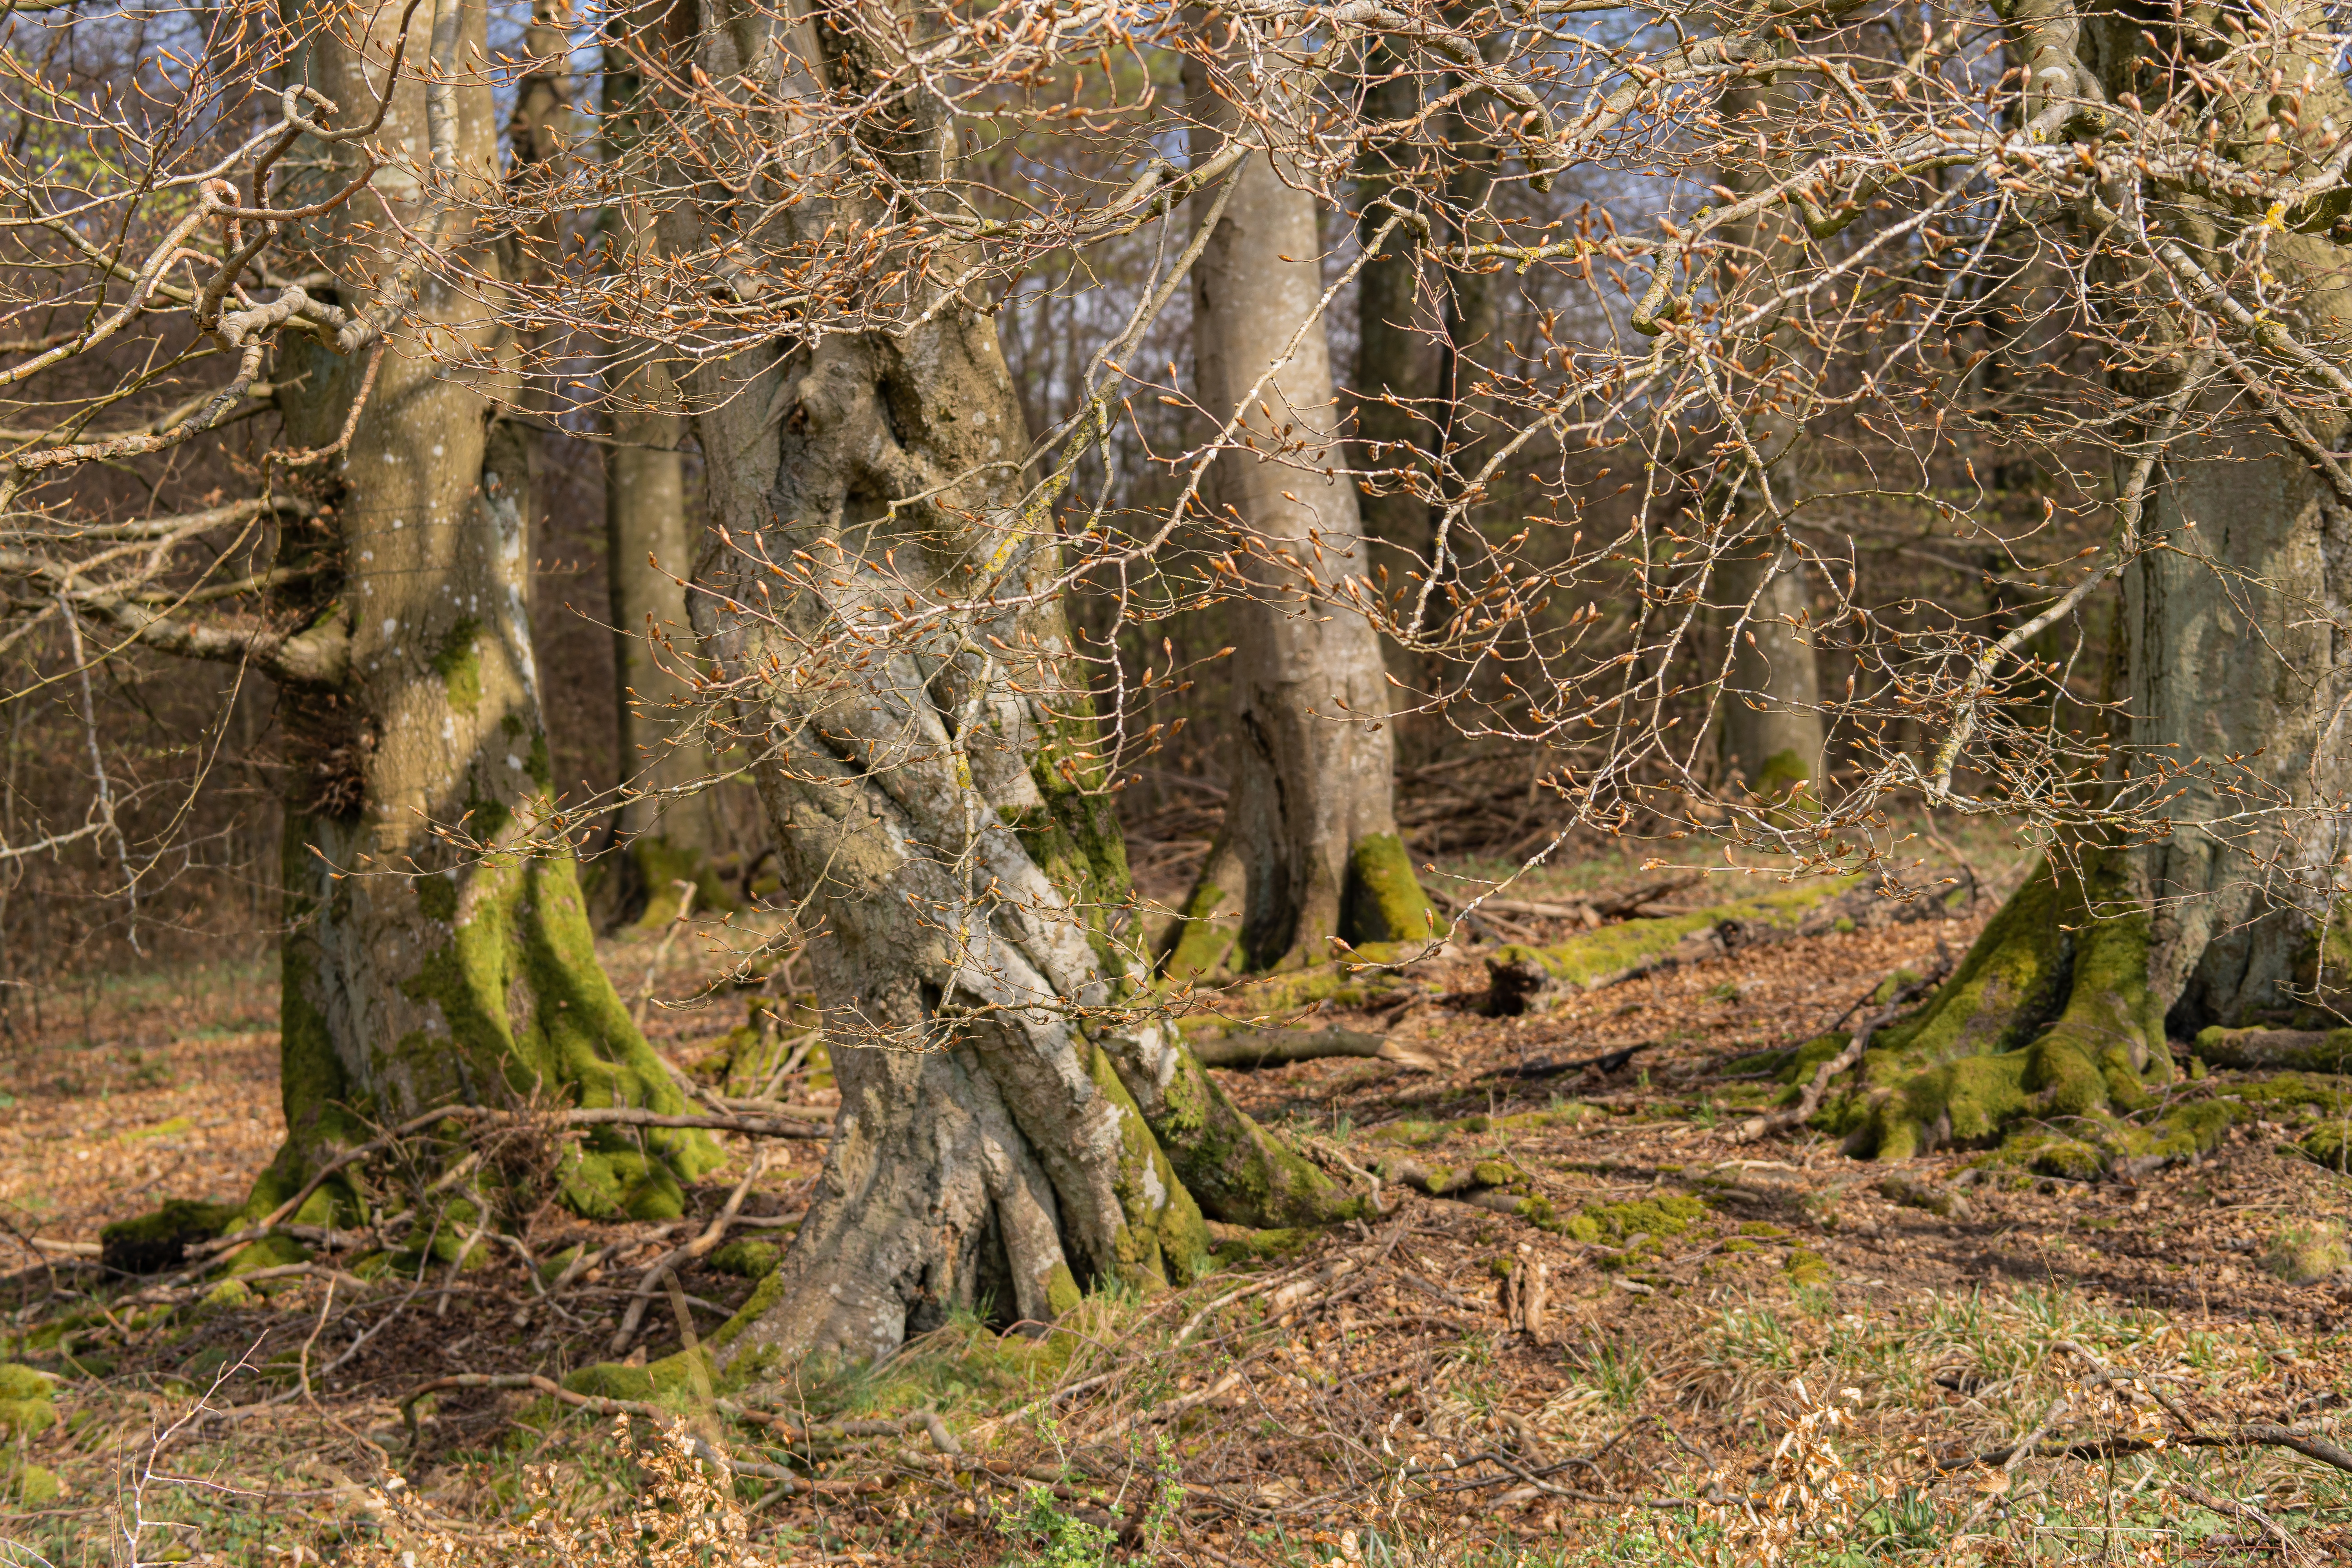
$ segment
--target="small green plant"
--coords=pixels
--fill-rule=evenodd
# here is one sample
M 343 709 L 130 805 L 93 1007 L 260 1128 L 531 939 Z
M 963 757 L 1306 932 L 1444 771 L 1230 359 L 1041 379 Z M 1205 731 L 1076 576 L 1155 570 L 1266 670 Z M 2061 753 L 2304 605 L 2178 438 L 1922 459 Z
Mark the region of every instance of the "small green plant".
M 1041 1484 L 1028 1488 L 1025 1511 L 999 1508 L 998 1530 L 1014 1543 L 1014 1552 L 1003 1560 L 1007 1568 L 1095 1568 L 1105 1562 L 1118 1539 L 1114 1531 L 1069 1515 L 1059 1507 L 1052 1492 Z
M 2326 1223 L 2290 1226 L 2273 1236 L 2260 1259 L 2263 1268 L 2289 1284 L 2300 1286 L 2318 1283 L 2346 1268 L 2348 1260 L 2342 1230 L 2336 1225 Z
M 1713 987 L 1706 993 L 1706 1000 L 1717 1003 L 1729 1003 L 1738 1001 L 1742 994 L 1739 985 L 1735 982 L 1727 981 Z
M 1629 1343 L 1604 1341 L 1570 1352 L 1570 1358 L 1587 1384 L 1600 1393 L 1610 1405 L 1621 1410 L 1633 1408 L 1652 1374 L 1639 1348 Z

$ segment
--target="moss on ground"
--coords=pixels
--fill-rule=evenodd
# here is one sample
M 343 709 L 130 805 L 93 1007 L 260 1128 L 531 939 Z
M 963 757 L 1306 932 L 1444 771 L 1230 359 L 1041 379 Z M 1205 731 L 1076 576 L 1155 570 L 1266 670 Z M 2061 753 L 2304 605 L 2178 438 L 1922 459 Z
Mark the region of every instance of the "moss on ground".
M 1621 1268 L 1658 1255 L 1665 1239 L 1682 1236 L 1714 1213 L 1706 1200 L 1690 1196 L 1670 1195 L 1622 1203 L 1585 1206 L 1565 1219 L 1560 1227 L 1574 1240 L 1617 1249 L 1601 1261 L 1602 1268 Z
M 1499 950 L 1492 962 L 1532 964 L 1555 980 L 1586 986 L 1613 976 L 1639 963 L 1671 952 L 1685 938 L 1730 921 L 1781 931 L 1793 931 L 1802 916 L 1825 900 L 1851 887 L 1856 879 L 1842 878 L 1809 882 L 1675 916 L 1626 921 L 1549 945 L 1508 944 Z

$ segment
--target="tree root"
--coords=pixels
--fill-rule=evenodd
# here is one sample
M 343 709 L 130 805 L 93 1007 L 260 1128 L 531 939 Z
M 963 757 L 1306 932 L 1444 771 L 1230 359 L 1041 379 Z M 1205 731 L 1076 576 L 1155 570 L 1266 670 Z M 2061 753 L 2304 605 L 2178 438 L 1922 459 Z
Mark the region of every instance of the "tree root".
M 1952 967 L 1947 955 L 1931 975 L 1903 986 L 1885 1007 L 1866 1020 L 1837 1055 L 1820 1064 L 1794 1106 L 1750 1117 L 1731 1133 L 1730 1142 L 1742 1144 L 1807 1123 L 1818 1111 L 1830 1084 L 1837 1076 L 1861 1063 L 1872 1037 L 1919 997 L 1940 984 Z M 1887 984 L 1884 979 L 1869 994 L 1875 994 Z

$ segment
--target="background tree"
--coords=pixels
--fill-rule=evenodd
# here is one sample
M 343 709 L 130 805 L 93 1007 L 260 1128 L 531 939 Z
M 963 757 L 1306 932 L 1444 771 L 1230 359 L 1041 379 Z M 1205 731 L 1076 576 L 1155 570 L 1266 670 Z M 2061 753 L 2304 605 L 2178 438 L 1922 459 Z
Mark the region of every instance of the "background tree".
M 1332 937 L 1357 942 L 1423 940 L 1435 930 L 1435 911 L 1419 885 L 1396 828 L 1386 670 L 1377 632 L 1358 608 L 1333 599 L 1339 582 L 1365 573 L 1368 550 L 1351 480 L 1322 470 L 1343 459 L 1325 314 L 1317 199 L 1307 173 L 1276 149 L 1298 106 L 1280 102 L 1265 119 L 1268 150 L 1248 157 L 1192 270 L 1200 400 L 1233 423 L 1242 448 L 1217 460 L 1205 491 L 1251 576 L 1234 668 L 1235 768 L 1224 820 L 1163 963 L 1172 975 L 1266 969 L 1323 958 Z M 1188 98 L 1195 107 L 1193 157 L 1203 162 L 1250 121 L 1212 87 L 1205 63 L 1188 66 Z

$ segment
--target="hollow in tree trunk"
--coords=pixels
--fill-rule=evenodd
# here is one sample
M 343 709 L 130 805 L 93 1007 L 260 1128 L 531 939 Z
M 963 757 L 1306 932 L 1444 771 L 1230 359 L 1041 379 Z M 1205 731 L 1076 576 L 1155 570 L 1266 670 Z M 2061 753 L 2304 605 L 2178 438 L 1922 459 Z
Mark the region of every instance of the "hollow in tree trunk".
M 1165 973 L 1181 979 L 1226 969 L 1258 971 L 1325 958 L 1334 936 L 1353 943 L 1423 940 L 1442 927 L 1402 844 L 1393 809 L 1393 751 L 1382 649 L 1372 624 L 1340 595 L 1345 579 L 1364 577 L 1366 546 L 1354 484 L 1326 474 L 1340 444 L 1321 296 L 1317 199 L 1263 151 L 1235 171 L 1236 187 L 1194 268 L 1199 399 L 1215 418 L 1244 410 L 1241 432 L 1261 456 L 1235 450 L 1217 458 L 1206 493 L 1230 530 L 1253 591 L 1235 604 L 1234 771 L 1224 820 L 1162 958 Z M 1206 150 L 1234 123 L 1233 107 L 1195 84 L 1205 121 L 1194 131 Z
M 809 1215 L 768 1289 L 772 1304 L 727 1350 L 738 1375 L 816 1353 L 877 1354 L 960 1308 L 985 1308 L 1000 1322 L 1051 1320 L 1092 1285 L 1181 1283 L 1203 1266 L 1206 1217 L 1263 1226 L 1328 1221 L 1358 1211 L 1353 1199 L 1237 1111 L 1165 1025 L 1119 1021 L 1141 974 L 1124 851 L 1064 616 L 1048 588 L 1062 568 L 1052 495 L 1000 460 L 1029 444 L 992 318 L 956 303 L 900 333 L 827 334 L 816 347 L 775 345 L 698 369 L 682 384 L 709 468 L 716 542 L 706 552 L 696 608 L 779 843 L 785 890 L 796 900 L 843 1103 Z M 737 56 L 732 28 L 702 28 L 696 62 L 712 80 L 788 98 L 810 79 L 759 77 L 792 61 Z M 931 101 L 892 95 L 871 155 L 911 162 L 943 145 Z M 853 94 L 874 90 L 857 42 L 828 31 L 807 47 L 826 86 Z
M 280 544 L 287 564 L 322 567 L 279 605 L 329 657 L 279 662 L 289 756 L 283 861 L 282 1087 L 288 1142 L 248 1200 L 257 1215 L 293 1195 L 324 1152 L 435 1105 L 551 1101 L 683 1110 L 682 1101 L 598 964 L 571 853 L 548 825 L 552 794 L 524 598 L 529 562 L 523 437 L 511 424 L 493 425 L 488 393 L 513 388 L 454 368 L 457 344 L 494 351 L 499 332 L 478 292 L 426 282 L 411 310 L 442 351 L 403 338 L 384 347 L 346 449 L 322 471 L 331 535 L 290 529 Z M 698 1134 L 593 1140 L 566 1166 L 564 1194 L 586 1213 L 677 1214 L 680 1181 L 716 1162 Z M 293 442 L 319 448 L 335 442 L 370 375 L 367 352 L 342 357 L 301 339 L 279 384 L 302 390 L 279 401 Z M 487 85 L 459 84 L 430 119 L 451 178 L 478 192 L 493 169 L 492 100 Z M 359 226 L 320 236 L 318 259 L 344 278 L 396 273 Z M 296 69 L 346 94 L 362 55 L 322 25 Z M 425 89 L 411 76 L 398 89 L 383 136 L 425 142 Z M 485 11 L 467 4 L 433 40 L 436 60 L 482 50 Z M 429 204 L 416 182 L 386 166 L 374 184 L 414 226 Z M 386 11 L 361 38 L 371 79 L 382 79 L 398 14 Z M 331 1182 L 304 1205 L 312 1223 L 336 1215 L 350 1194 Z M 309 176 L 330 187 L 352 177 L 341 161 Z

